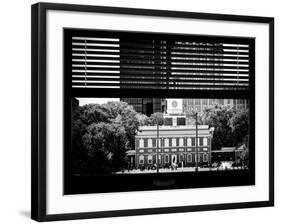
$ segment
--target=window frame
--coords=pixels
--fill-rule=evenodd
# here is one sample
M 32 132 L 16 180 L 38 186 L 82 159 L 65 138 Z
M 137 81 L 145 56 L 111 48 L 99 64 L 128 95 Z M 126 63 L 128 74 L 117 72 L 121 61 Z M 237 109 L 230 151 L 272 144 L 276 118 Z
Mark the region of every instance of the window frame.
M 46 221 L 63 220 L 87 218 L 95 218 L 115 216 L 153 214 L 190 211 L 213 210 L 224 209 L 274 206 L 274 18 L 268 17 L 261 17 L 198 13 L 183 12 L 156 10 L 140 9 L 133 9 L 113 7 L 90 6 L 47 3 L 39 3 L 32 6 L 32 81 L 32 118 L 32 150 L 32 186 L 31 215 L 32 219 L 39 221 Z M 190 206 L 170 207 L 132 210 L 123 210 L 101 211 L 77 213 L 53 214 L 48 214 L 46 209 L 47 199 L 46 193 L 48 189 L 46 183 L 47 178 L 46 159 L 47 155 L 46 148 L 46 137 L 47 115 L 46 110 L 47 106 L 46 99 L 46 60 L 47 56 L 46 52 L 47 44 L 47 14 L 48 10 L 60 11 L 65 10 L 72 12 L 91 13 L 107 13 L 144 16 L 182 18 L 211 20 L 222 21 L 249 22 L 265 24 L 269 26 L 269 97 L 269 143 L 269 184 L 268 191 L 269 195 L 268 200 L 262 201 L 245 202 L 237 203 Z M 119 93 L 112 91 L 117 96 Z M 176 96 L 171 93 L 170 97 Z M 179 91 L 177 94 L 185 92 Z M 125 91 L 122 93 L 129 93 Z

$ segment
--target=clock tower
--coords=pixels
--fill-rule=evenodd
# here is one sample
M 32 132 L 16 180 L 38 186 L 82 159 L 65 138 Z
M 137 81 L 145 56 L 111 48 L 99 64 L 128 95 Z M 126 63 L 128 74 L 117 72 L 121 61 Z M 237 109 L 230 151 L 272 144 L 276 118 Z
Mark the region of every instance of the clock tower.
M 164 116 L 165 119 L 170 119 L 171 121 L 172 126 L 186 125 L 186 119 L 185 115 L 183 111 L 183 99 L 167 99 L 167 112 Z
M 167 114 L 172 115 L 182 115 L 183 113 L 183 99 L 167 99 Z

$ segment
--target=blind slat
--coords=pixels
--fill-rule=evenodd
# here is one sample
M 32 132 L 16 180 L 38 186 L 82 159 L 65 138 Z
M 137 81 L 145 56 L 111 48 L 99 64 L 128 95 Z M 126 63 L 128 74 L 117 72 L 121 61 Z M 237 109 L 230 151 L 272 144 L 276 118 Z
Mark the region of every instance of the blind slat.
M 88 40 L 82 39 L 84 40 L 77 40 L 73 41 L 73 46 L 75 46 L 78 44 L 82 44 L 84 45 L 86 43 L 90 45 L 91 44 L 101 44 L 108 45 L 112 44 L 116 45 L 119 44 L 123 46 L 130 47 L 141 47 L 145 49 L 148 48 L 152 48 L 159 47 L 163 46 L 164 44 L 157 44 L 158 43 L 150 44 L 138 42 L 123 42 L 118 40 L 114 41 L 106 41 L 92 40 Z M 224 49 L 227 50 L 236 49 L 243 50 L 247 50 L 250 48 L 247 46 L 241 46 L 238 44 L 232 44 L 232 46 L 224 46 L 223 50 Z M 192 44 L 180 44 L 174 43 L 173 45 L 169 44 L 165 44 L 167 47 L 193 47 L 196 45 Z M 216 44 L 215 46 L 209 45 L 197 45 L 196 48 L 201 49 L 207 49 L 205 48 L 215 49 L 219 48 Z
M 219 65 L 227 64 L 231 64 L 248 65 L 249 63 L 248 61 L 232 60 L 212 60 L 206 59 L 201 58 L 201 60 L 197 59 L 192 59 L 191 57 L 192 60 L 187 59 L 183 59 L 171 58 L 169 61 L 172 63 L 189 63 L 208 64 L 221 64 Z M 104 57 L 100 56 L 82 55 L 72 55 L 72 59 L 77 59 L 81 60 L 81 59 L 85 60 L 85 57 L 87 61 L 92 60 L 106 61 L 109 60 L 115 61 L 118 60 L 121 65 L 119 58 L 120 57 Z M 137 61 L 140 62 L 140 61 L 143 62 L 142 64 L 144 64 L 152 60 L 148 58 L 142 58 L 141 61 L 138 57 L 136 60 L 127 60 L 127 62 L 125 63 Z M 163 61 L 156 59 L 152 61 L 154 62 L 152 63 L 160 63 Z M 131 59 L 134 59 L 134 57 L 131 57 Z
M 128 35 L 118 32 L 110 31 L 106 32 L 98 31 L 93 31 L 91 36 L 73 36 L 71 50 L 71 76 L 73 88 L 94 88 L 98 87 L 109 88 L 123 88 L 130 89 L 134 88 L 167 89 L 208 90 L 244 91 L 248 94 L 251 70 L 250 63 L 250 56 L 251 54 L 249 45 L 238 41 L 235 44 L 235 37 L 230 42 L 226 39 L 214 38 L 190 36 L 191 37 L 171 34 L 167 35 L 143 33 L 132 33 L 128 32 Z
M 180 74 L 175 75 L 171 75 L 168 77 L 166 77 L 161 74 L 156 74 L 152 76 L 156 81 L 158 77 L 159 82 L 160 81 L 169 78 L 169 79 L 176 78 L 195 78 L 199 79 L 199 78 L 203 79 L 207 78 L 220 79 L 248 79 L 250 78 L 246 75 L 221 75 L 223 74 L 217 75 L 198 75 L 190 74 L 178 75 Z M 95 73 L 91 73 L 85 74 L 85 72 L 74 72 L 72 76 L 72 77 L 79 76 L 84 76 L 89 77 L 94 76 L 92 77 L 102 76 L 106 79 L 108 77 L 114 76 L 118 76 L 120 79 L 120 75 L 117 73 L 103 73 L 99 72 Z M 131 73 L 133 74 L 126 74 L 126 76 L 123 76 L 122 79 L 123 80 L 128 77 L 133 77 L 131 78 L 137 77 L 135 78 L 144 77 L 142 78 L 150 77 L 149 75 L 139 74 L 135 74 Z
M 142 63 L 120 63 L 119 61 L 114 63 L 112 62 L 93 62 L 86 60 L 82 60 L 84 61 L 73 61 L 72 67 L 79 66 L 77 67 L 81 66 L 81 67 L 85 66 L 85 61 L 87 64 L 87 66 L 92 66 L 90 65 L 97 66 L 118 66 L 122 65 L 123 66 L 130 67 L 134 66 L 135 67 L 139 66 L 148 67 L 160 66 L 164 64 L 156 63 L 151 65 L 147 65 Z M 186 67 L 191 68 L 201 68 L 220 69 L 247 69 L 248 71 L 249 67 L 250 66 L 240 66 L 240 64 L 237 66 L 229 66 L 209 65 L 208 64 L 202 65 L 200 64 L 194 65 L 194 63 L 186 64 L 180 63 L 182 64 L 174 64 L 173 62 L 173 68 L 182 68 Z

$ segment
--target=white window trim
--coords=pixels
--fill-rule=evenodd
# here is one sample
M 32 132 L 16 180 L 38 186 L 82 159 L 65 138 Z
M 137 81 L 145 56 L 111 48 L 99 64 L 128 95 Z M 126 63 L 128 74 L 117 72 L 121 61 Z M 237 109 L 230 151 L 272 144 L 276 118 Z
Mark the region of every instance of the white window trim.
M 165 155 L 165 163 L 169 163 L 169 155 Z
M 164 141 L 164 145 L 165 147 L 169 147 L 169 139 L 167 137 Z
M 176 138 L 172 138 L 172 145 L 173 147 L 176 146 L 176 141 L 177 143 Z
M 144 164 L 144 156 L 139 156 L 139 164 Z
M 147 162 L 148 164 L 152 164 L 153 163 L 153 156 L 152 155 L 148 155 L 148 157 L 147 157 Z M 150 159 L 151 158 L 151 160 Z M 152 161 L 150 162 L 150 161 Z
M 208 141 L 207 137 L 204 137 L 203 140 L 203 145 L 206 146 L 208 145 Z
M 184 146 L 184 139 L 183 138 L 179 138 L 179 146 Z
M 188 146 L 192 146 L 192 139 L 190 138 L 187 139 L 187 144 Z
M 139 142 L 139 148 L 144 148 L 144 139 L 140 139 Z
M 208 162 L 208 157 L 207 153 L 204 153 L 203 156 L 203 162 Z M 206 159 L 205 160 L 205 158 L 206 158 Z
M 187 155 L 187 162 L 192 162 L 192 155 L 193 154 L 189 153 Z M 191 158 L 190 160 L 188 159 Z
M 148 147 L 151 148 L 152 146 L 152 139 L 150 137 L 148 140 Z
M 158 155 L 158 163 L 161 163 L 162 161 L 161 155 Z
M 158 139 L 158 146 L 161 147 L 161 139 Z M 156 142 L 157 144 L 157 139 Z
M 179 157 L 179 162 L 185 161 L 184 160 L 184 154 L 180 154 Z

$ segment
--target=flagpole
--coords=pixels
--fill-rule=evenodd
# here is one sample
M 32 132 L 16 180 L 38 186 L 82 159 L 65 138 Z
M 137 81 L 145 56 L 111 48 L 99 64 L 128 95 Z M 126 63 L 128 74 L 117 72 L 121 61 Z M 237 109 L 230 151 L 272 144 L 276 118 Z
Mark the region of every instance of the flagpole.
M 157 147 L 156 152 L 156 159 L 157 173 L 159 173 L 159 160 L 158 156 L 159 146 L 159 123 L 157 118 L 157 144 L 155 145 L 157 145 L 156 149 Z
M 196 121 L 196 125 L 195 123 L 196 127 L 196 135 L 195 139 L 196 153 L 196 166 L 195 170 L 197 173 L 198 169 L 198 114 L 196 111 L 195 115 Z

